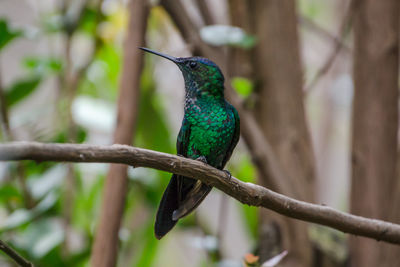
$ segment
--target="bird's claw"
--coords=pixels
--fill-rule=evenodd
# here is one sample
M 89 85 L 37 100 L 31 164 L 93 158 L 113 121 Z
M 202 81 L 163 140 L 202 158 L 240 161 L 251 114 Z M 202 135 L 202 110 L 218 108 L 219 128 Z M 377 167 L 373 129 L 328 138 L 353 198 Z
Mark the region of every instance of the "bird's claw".
M 228 180 L 230 180 L 232 178 L 232 174 L 227 170 L 223 170 L 223 173 L 224 171 L 227 175 Z
M 201 156 L 197 158 L 196 159 L 196 160 L 204 163 L 207 164 L 207 160 L 205 156 Z

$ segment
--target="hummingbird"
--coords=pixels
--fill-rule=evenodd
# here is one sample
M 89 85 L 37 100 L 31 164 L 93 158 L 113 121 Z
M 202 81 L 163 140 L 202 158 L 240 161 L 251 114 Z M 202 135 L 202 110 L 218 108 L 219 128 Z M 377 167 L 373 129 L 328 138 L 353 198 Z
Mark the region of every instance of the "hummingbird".
M 176 64 L 184 76 L 185 91 L 184 114 L 182 124 L 177 139 L 176 147 L 178 155 L 200 161 L 222 170 L 225 166 L 239 140 L 240 134 L 240 121 L 238 113 L 234 107 L 224 99 L 224 77 L 218 66 L 209 59 L 200 57 L 175 57 L 151 50 L 147 48 L 139 47 L 143 50 L 169 60 Z M 212 187 L 198 180 L 189 177 L 173 174 L 160 202 L 155 221 L 155 235 L 158 240 L 165 235 L 176 225 L 177 221 L 192 212 L 201 203 L 211 190 Z

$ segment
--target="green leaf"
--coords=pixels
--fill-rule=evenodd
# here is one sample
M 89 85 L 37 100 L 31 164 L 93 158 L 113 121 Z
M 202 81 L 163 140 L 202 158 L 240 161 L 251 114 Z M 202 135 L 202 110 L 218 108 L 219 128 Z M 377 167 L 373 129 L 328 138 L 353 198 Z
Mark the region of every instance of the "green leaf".
M 81 19 L 79 26 L 79 30 L 80 29 L 85 32 L 91 34 L 96 34 L 96 29 L 98 21 L 98 16 L 100 16 L 96 10 L 94 8 L 86 7 L 83 11 Z
M 3 18 L 1 18 L 0 21 L 0 51 L 11 41 L 22 34 L 22 31 L 18 30 L 14 30 L 10 28 L 7 21 Z
M 34 76 L 35 77 L 31 77 L 16 81 L 15 83 L 10 86 L 10 88 L 6 89 L 6 102 L 9 107 L 10 107 L 16 104 L 23 99 L 31 94 L 37 87 L 40 83 L 41 79 L 40 77 Z
M 7 105 L 10 107 L 14 105 L 28 96 L 37 88 L 41 81 L 41 78 L 37 76 L 32 76 L 34 77 L 30 77 L 20 80 L 16 81 L 15 83 L 10 86 L 10 88 L 6 89 L 6 94 L 5 96 Z
M 254 36 L 247 34 L 242 28 L 226 25 L 212 25 L 204 27 L 200 30 L 200 35 L 203 41 L 209 44 L 216 46 L 221 46 L 226 45 L 240 47 L 245 49 L 249 49 L 253 47 L 256 43 L 256 39 Z
M 47 58 L 39 57 L 27 57 L 29 58 L 25 58 L 23 64 L 28 70 L 32 71 L 37 75 L 44 76 L 42 75 L 49 74 L 57 73 L 61 72 L 63 66 L 61 60 L 57 58 L 51 57 Z
M 18 203 L 22 202 L 22 196 L 19 190 L 14 186 L 10 184 L 5 184 L 7 185 L 1 185 L 0 190 L 0 203 L 13 202 L 18 202 Z
M 240 77 L 234 77 L 231 81 L 232 86 L 238 94 L 245 98 L 247 98 L 253 91 L 254 86 L 253 85 L 252 81 L 251 81 L 248 79 Z
M 235 45 L 237 46 L 245 49 L 249 49 L 252 48 L 256 45 L 257 39 L 255 36 L 250 35 L 246 35 L 240 42 Z

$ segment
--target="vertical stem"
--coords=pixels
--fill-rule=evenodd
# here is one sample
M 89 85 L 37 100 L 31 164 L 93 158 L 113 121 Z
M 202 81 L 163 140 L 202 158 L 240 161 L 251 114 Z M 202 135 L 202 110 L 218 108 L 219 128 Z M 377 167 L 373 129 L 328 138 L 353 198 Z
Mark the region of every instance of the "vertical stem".
M 143 46 L 149 8 L 147 2 L 142 0 L 131 0 L 129 5 L 130 15 L 130 20 L 124 46 L 124 53 L 122 74 L 120 84 L 120 93 L 118 103 L 117 123 L 114 136 L 114 143 L 125 144 L 131 144 L 133 139 L 137 117 L 138 107 L 140 78 L 143 58 L 143 53 L 137 48 Z M 118 235 L 125 203 L 127 184 L 127 166 L 115 164 L 112 164 L 107 175 L 104 189 L 100 220 L 96 233 L 91 259 L 91 265 L 98 267 L 112 267 L 116 265 L 118 246 Z
M 4 138 L 6 141 L 10 139 L 11 135 L 11 133 L 9 125 L 9 121 L 7 105 L 3 89 L 2 84 L 1 69 L 1 65 L 0 68 L 0 98 L 1 126 L 3 130 L 4 136 Z
M 67 140 L 72 143 L 76 142 L 76 126 L 73 120 L 72 113 L 72 104 L 75 97 L 75 93 L 76 89 L 72 83 L 73 79 L 71 56 L 70 54 L 71 50 L 72 40 L 72 33 L 66 33 L 65 49 L 64 53 L 66 65 L 64 74 L 63 83 L 63 90 L 67 100 L 66 108 L 67 124 L 66 122 L 67 132 Z M 75 182 L 74 165 L 70 163 L 67 166 L 67 173 L 64 182 L 64 186 L 63 193 L 64 197 L 63 210 L 63 221 L 64 233 L 65 237 L 62 250 L 64 256 L 68 256 L 69 252 L 70 234 L 70 225 L 72 213 L 72 209 L 74 200 L 74 193 L 76 185 Z

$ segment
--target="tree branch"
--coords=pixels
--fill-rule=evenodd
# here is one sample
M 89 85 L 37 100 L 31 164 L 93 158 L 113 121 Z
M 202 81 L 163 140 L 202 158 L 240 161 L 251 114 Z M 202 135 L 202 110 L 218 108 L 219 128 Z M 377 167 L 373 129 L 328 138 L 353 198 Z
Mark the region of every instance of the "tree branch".
M 313 204 L 287 197 L 255 184 L 243 182 L 233 177 L 229 179 L 225 172 L 214 168 L 201 162 L 169 154 L 123 145 L 102 146 L 78 144 L 47 144 L 32 142 L 13 142 L 0 145 L 0 161 L 34 160 L 39 161 L 78 162 L 120 163 L 138 167 L 146 167 L 174 173 L 188 177 L 192 177 L 215 187 L 246 205 L 263 207 L 292 218 L 328 226 L 344 232 L 400 245 L 400 225 L 374 219 L 370 219 L 342 212 L 323 205 Z
M 0 240 L 0 250 L 1 250 L 11 258 L 18 264 L 23 267 L 34 267 L 34 265 L 30 262 L 25 259 L 20 255 L 13 249 L 4 242 Z

